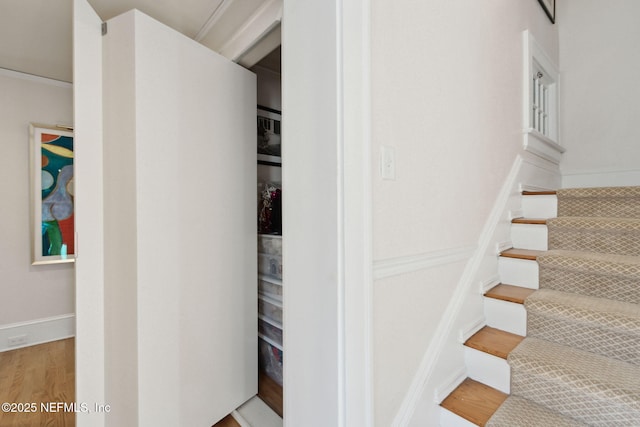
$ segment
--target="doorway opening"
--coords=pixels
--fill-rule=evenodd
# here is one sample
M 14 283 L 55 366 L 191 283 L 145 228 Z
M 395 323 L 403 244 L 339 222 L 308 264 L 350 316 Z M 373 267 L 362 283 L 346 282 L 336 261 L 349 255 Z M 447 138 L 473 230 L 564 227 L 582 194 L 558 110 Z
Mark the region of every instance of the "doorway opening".
M 277 47 L 250 69 L 257 75 L 257 144 L 258 148 L 257 185 L 258 277 L 258 396 L 281 417 L 283 416 L 282 396 L 284 352 L 283 341 L 283 313 L 282 248 L 283 244 L 282 227 L 282 192 L 281 127 L 282 107 L 281 96 L 281 48 Z

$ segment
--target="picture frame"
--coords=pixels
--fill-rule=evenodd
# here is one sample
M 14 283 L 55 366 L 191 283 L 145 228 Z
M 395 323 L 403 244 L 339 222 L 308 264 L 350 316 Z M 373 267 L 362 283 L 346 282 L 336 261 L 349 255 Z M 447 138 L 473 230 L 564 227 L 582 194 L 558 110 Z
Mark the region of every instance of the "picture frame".
M 538 0 L 539 3 L 552 23 L 553 24 L 555 24 L 555 6 L 556 0 Z
M 274 166 L 282 166 L 281 153 L 281 112 L 271 108 L 258 105 L 257 108 L 257 159 L 259 164 Z
M 72 127 L 56 126 L 31 123 L 29 127 L 30 153 L 32 245 L 32 265 L 67 263 L 75 261 L 74 182 L 74 138 Z

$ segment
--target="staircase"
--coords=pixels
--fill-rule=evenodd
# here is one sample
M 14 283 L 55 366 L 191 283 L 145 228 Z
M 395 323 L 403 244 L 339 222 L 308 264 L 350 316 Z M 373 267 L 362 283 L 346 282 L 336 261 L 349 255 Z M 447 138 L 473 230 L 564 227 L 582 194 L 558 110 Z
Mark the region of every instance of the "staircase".
M 556 192 L 523 193 L 522 202 L 524 217 L 513 220 L 511 235 L 514 248 L 501 252 L 499 260 L 500 283 L 485 294 L 485 316 L 488 324 L 464 343 L 468 377 L 442 403 L 441 426 L 459 426 L 546 427 L 555 426 L 640 426 L 640 187 L 611 187 L 586 189 L 563 189 Z

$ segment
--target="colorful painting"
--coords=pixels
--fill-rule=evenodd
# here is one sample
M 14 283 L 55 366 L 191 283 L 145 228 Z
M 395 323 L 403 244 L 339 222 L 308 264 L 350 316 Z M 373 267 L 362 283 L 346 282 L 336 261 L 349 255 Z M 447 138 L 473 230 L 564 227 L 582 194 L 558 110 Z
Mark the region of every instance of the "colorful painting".
M 32 163 L 32 193 L 33 241 L 33 264 L 45 264 L 74 261 L 75 257 L 74 202 L 74 142 L 73 133 L 65 128 L 51 126 L 32 124 L 30 128 Z

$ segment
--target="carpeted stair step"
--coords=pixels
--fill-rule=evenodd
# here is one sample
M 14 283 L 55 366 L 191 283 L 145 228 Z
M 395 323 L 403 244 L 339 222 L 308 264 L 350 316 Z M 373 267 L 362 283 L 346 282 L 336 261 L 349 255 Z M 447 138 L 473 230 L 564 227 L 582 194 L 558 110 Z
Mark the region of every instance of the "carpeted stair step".
M 640 366 L 640 305 L 618 301 L 569 293 L 548 289 L 542 289 L 529 296 L 524 302 L 527 313 L 527 336 L 555 342 Z
M 622 362 L 584 351 L 540 339 L 527 337 L 507 357 L 512 370 L 511 389 L 512 395 L 520 396 L 561 414 L 593 426 L 627 426 L 638 425 L 640 418 L 640 367 L 629 363 Z
M 539 269 L 539 280 L 540 288 L 554 289 L 566 292 L 611 299 L 633 303 L 640 304 L 640 256 L 609 255 L 588 252 L 557 250 L 551 250 L 541 254 L 537 258 Z
M 591 188 L 561 189 L 557 191 L 558 205 L 558 216 L 579 216 L 604 217 L 640 218 L 640 187 L 603 187 L 599 188 Z
M 560 217 L 547 220 L 548 238 L 548 249 L 559 249 L 577 251 L 588 251 L 608 254 L 631 255 L 640 255 L 640 219 L 636 218 L 584 217 Z
M 521 397 L 510 395 L 503 403 L 484 426 L 489 427 L 587 427 L 587 425 L 579 421 L 564 416 L 556 412 Z

